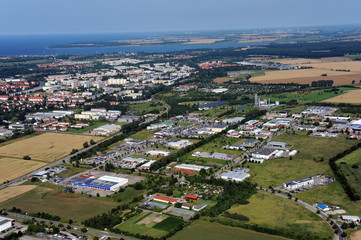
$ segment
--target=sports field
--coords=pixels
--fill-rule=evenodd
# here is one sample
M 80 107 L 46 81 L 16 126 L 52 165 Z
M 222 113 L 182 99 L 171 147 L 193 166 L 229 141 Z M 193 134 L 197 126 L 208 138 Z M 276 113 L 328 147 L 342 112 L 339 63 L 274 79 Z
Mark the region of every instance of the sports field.
M 310 233 L 331 240 L 332 230 L 330 226 L 318 216 L 292 201 L 274 195 L 270 193 L 263 192 L 259 192 L 251 197 L 248 204 L 242 205 L 236 205 L 227 211 L 231 214 L 242 215 L 248 218 L 248 221 L 234 220 L 234 215 L 231 215 L 231 220 L 233 217 L 233 221 L 241 221 L 246 224 L 263 226 L 268 228 L 289 231 L 296 233 Z M 226 215 L 225 213 L 224 218 L 230 218 Z
M 348 91 L 347 93 L 341 95 L 328 99 L 324 100 L 324 102 L 341 103 L 342 103 L 361 104 L 361 89 L 357 89 L 357 90 Z
M 60 216 L 63 221 L 71 219 L 79 223 L 82 221 L 107 211 L 119 205 L 118 203 L 106 200 L 103 200 L 95 198 L 90 198 L 86 196 L 66 193 L 53 189 L 41 187 L 36 187 L 36 188 L 23 194 L 6 201 L 0 203 L 0 208 L 10 209 L 14 207 L 20 208 L 21 210 L 29 213 L 44 212 L 54 215 Z
M 328 159 L 349 148 L 355 144 L 355 141 L 346 139 L 345 135 L 337 138 L 325 138 L 321 137 L 307 136 L 305 132 L 295 132 L 295 136 L 292 132 L 288 132 L 274 139 L 276 141 L 286 142 L 299 152 L 290 161 L 289 158 L 281 158 L 268 160 L 261 164 L 256 164 L 248 163 L 245 165 L 250 167 L 251 181 L 255 182 L 264 187 L 273 186 L 280 186 L 282 183 L 316 175 L 322 173 L 329 173 L 331 170 L 328 164 Z
M 22 158 L 27 155 L 33 160 L 49 163 L 49 162 L 53 162 L 66 156 L 69 155 L 72 149 L 83 149 L 83 143 L 92 139 L 95 141 L 98 141 L 102 139 L 101 137 L 81 135 L 72 134 L 50 133 L 45 133 L 34 137 L 23 139 L 18 140 L 4 146 L 0 147 L 0 156 Z
M 32 185 L 17 185 L 19 186 L 14 186 L 8 187 L 4 189 L 0 190 L 0 203 L 13 198 L 27 192 L 36 188 L 36 186 Z
M 335 86 L 351 84 L 354 79 L 357 85 L 361 79 L 361 62 L 357 61 L 352 61 L 346 58 L 336 58 L 332 61 L 317 59 L 312 60 L 308 59 L 275 60 L 275 62 L 280 62 L 297 66 L 304 67 L 313 67 L 308 69 L 285 70 L 275 71 L 269 71 L 265 73 L 265 76 L 261 76 L 253 77 L 250 80 L 254 82 L 267 83 L 292 83 L 309 84 L 313 81 L 322 80 L 333 80 Z M 337 70 L 347 70 L 345 71 L 335 71 Z M 320 76 L 324 74 L 327 74 L 327 76 Z
M 158 238 L 165 236 L 169 231 L 171 231 L 181 224 L 183 224 L 183 220 L 179 218 L 163 214 L 159 214 L 150 212 L 144 212 L 140 214 L 119 225 L 116 227 L 122 231 L 128 232 L 136 234 Z
M 213 223 L 201 220 L 199 220 L 194 222 L 190 225 L 170 238 L 170 240 L 182 240 L 186 239 L 199 240 L 205 240 L 203 239 L 212 240 L 277 240 L 288 239 L 282 237 L 269 235 L 241 228 L 232 227 L 223 225 L 218 223 Z
M 29 160 L 25 160 L 17 158 L 0 157 L 0 184 L 1 184 L 6 181 L 10 181 L 20 177 L 29 173 L 46 165 L 46 163 Z

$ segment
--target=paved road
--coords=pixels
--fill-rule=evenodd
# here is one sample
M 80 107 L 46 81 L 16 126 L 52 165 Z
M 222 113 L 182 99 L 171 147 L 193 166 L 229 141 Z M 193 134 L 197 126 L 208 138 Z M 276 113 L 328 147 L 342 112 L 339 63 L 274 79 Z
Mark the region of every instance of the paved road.
M 61 224 L 65 226 L 69 225 L 74 229 L 79 229 L 79 231 L 82 227 L 76 225 L 64 223 L 65 222 L 53 221 L 49 220 L 40 218 L 35 218 L 30 216 L 17 213 L 7 212 L 9 217 L 14 217 L 26 220 L 36 219 L 35 220 L 40 222 L 43 221 L 48 224 L 51 222 L 52 223 L 55 225 L 57 225 Z M 111 233 L 104 231 L 88 228 L 88 233 L 92 233 L 97 234 L 103 237 L 104 236 L 105 237 L 121 239 L 122 238 L 128 240 L 135 240 L 137 239 L 133 238 L 120 234 Z M 79 232 L 78 234 L 84 234 Z

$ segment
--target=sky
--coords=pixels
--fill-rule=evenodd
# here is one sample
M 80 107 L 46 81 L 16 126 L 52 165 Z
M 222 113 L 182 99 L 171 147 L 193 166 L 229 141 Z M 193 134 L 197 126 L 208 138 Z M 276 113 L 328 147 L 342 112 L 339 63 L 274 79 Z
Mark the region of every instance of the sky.
M 231 30 L 261 28 L 269 28 L 330 25 L 356 24 L 361 23 L 360 11 L 361 7 L 361 0 L 219 0 L 0 0 L 0 34 L 44 34 L 67 33 L 92 33 L 135 32 L 158 32 L 212 30 Z

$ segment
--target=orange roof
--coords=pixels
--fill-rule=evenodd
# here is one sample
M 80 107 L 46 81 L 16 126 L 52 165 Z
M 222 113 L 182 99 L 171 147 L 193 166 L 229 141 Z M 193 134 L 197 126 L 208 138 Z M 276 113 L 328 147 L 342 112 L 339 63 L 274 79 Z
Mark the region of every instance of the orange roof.
M 187 194 L 186 196 L 185 194 L 185 198 L 188 198 L 193 200 L 197 200 L 198 198 L 198 196 L 196 195 L 191 194 Z
M 161 196 L 155 196 L 154 199 L 157 200 L 165 201 L 169 202 L 174 203 L 178 200 L 177 199 Z

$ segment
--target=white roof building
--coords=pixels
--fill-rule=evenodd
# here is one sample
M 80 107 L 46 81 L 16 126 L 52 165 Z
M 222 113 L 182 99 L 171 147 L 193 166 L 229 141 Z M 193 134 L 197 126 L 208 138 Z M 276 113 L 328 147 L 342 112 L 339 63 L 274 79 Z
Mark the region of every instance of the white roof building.
M 0 233 L 7 230 L 12 227 L 13 223 L 14 220 L 9 218 L 1 217 L 0 215 Z

